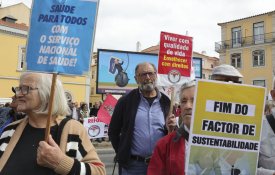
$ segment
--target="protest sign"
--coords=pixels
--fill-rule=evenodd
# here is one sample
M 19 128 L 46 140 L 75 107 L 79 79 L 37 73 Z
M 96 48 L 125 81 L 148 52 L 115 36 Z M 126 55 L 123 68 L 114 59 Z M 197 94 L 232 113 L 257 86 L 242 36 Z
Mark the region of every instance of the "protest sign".
M 26 69 L 30 71 L 48 72 L 62 74 L 81 75 L 88 74 L 90 67 L 90 61 L 94 37 L 96 17 L 97 15 L 98 0 L 89 0 L 85 1 L 77 0 L 34 0 L 32 7 L 30 27 L 27 45 L 26 64 Z
M 106 137 L 107 136 L 108 128 L 109 127 L 105 127 L 105 123 L 99 121 L 97 117 L 91 117 L 89 118 L 84 118 L 83 124 L 86 129 L 88 134 L 90 138 L 91 139 L 95 138 L 99 138 Z
M 231 172 L 246 172 L 243 174 L 256 174 L 257 163 L 260 144 L 260 139 L 262 124 L 262 119 L 264 108 L 265 92 L 265 88 L 262 87 L 223 82 L 210 81 L 204 80 L 198 80 L 196 91 L 194 106 L 192 117 L 190 135 L 189 139 L 190 153 L 188 159 L 188 168 L 187 173 L 198 172 L 204 172 L 218 174 L 231 174 Z
M 30 21 L 30 27 L 27 44 L 26 63 L 26 70 L 31 71 L 53 73 L 51 90 L 49 104 L 48 117 L 46 126 L 45 139 L 47 141 L 49 136 L 52 111 L 52 103 L 54 99 L 55 86 L 57 74 L 84 75 L 84 74 L 88 75 L 90 68 L 91 53 L 93 48 L 93 42 L 98 4 L 98 0 L 45 0 L 33 0 Z
M 110 94 L 108 94 L 105 100 L 102 105 L 101 105 L 97 115 L 99 120 L 100 121 L 101 121 L 109 125 L 111 120 L 112 115 L 116 104 L 117 103 L 117 99 L 115 98 Z
M 192 68 L 192 47 L 193 41 L 192 37 L 181 35 L 164 32 L 161 32 L 160 40 L 160 44 L 158 66 L 158 85 L 163 86 L 179 85 L 191 79 L 195 79 L 194 71 Z

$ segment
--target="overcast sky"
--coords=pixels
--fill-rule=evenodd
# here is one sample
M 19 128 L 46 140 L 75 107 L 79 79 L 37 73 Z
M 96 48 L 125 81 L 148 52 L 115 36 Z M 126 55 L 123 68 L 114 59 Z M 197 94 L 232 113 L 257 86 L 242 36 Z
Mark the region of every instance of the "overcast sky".
M 132 51 L 136 51 L 136 44 L 138 40 L 141 44 L 141 49 L 145 49 L 151 46 L 159 44 L 160 32 L 163 31 L 185 35 L 186 33 L 194 38 L 194 51 L 199 52 L 206 51 L 207 55 L 219 57 L 218 55 L 214 50 L 215 43 L 221 40 L 220 28 L 217 23 L 225 22 L 237 19 L 255 15 L 275 10 L 275 0 L 100 0 L 97 22 L 96 34 L 94 44 L 94 52 L 97 48 Z M 2 6 L 6 6 L 21 2 L 24 2 L 27 6 L 31 7 L 31 0 L 2 0 Z

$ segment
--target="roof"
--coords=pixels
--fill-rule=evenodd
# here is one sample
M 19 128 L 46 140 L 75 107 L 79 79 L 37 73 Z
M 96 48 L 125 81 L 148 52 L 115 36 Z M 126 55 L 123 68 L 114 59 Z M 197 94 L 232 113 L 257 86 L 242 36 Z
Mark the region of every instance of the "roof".
M 275 13 L 275 10 L 269 12 L 267 12 L 260 14 L 255 15 L 247 17 L 234 20 L 226 22 L 218 23 L 218 25 L 222 25 L 228 23 L 234 22 L 242 20 L 251 18 L 263 15 L 271 14 Z
M 23 5 L 29 9 L 30 9 L 25 3 L 21 2 L 16 4 L 15 4 L 3 7 L 0 8 L 0 10 L 5 8 L 9 8 L 15 6 Z
M 217 60 L 218 62 L 219 58 L 213 56 L 209 56 L 205 54 L 194 51 L 193 52 L 193 56 L 194 58 L 194 53 L 197 55 L 199 55 L 203 57 L 207 57 L 209 59 Z
M 17 19 L 14 17 L 10 15 L 6 15 L 8 16 L 4 16 L 2 19 L 7 18 L 12 19 L 16 21 Z
M 158 55 L 159 51 L 159 45 L 154 45 L 156 46 L 152 46 L 141 51 L 141 52 L 150 53 L 157 53 Z M 208 57 L 210 59 L 219 60 L 219 58 L 210 56 L 208 56 L 204 54 L 197 52 L 194 51 L 192 52 L 198 55 L 205 56 L 203 57 Z
M 4 26 L 12 28 L 21 30 L 28 31 L 28 26 L 26 24 L 20 23 L 22 24 L 15 23 L 7 22 L 3 20 L 0 20 L 0 26 Z
M 159 51 L 159 45 L 154 45 L 156 46 L 152 46 L 141 51 L 141 52 L 152 53 L 158 53 Z

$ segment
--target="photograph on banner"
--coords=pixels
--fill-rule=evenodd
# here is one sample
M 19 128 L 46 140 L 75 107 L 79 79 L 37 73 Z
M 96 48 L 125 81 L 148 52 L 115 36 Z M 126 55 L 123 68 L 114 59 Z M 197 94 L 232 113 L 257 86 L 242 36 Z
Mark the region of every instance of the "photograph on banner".
M 158 69 L 158 54 L 145 53 L 137 52 L 122 51 L 118 50 L 98 49 L 97 56 L 97 93 L 100 94 L 110 93 L 115 94 L 124 94 L 129 92 L 133 89 L 138 87 L 137 86 L 134 76 L 135 76 L 135 68 L 137 64 L 144 62 L 149 62 L 154 64 Z M 196 75 L 197 78 L 201 78 L 202 66 L 201 58 L 194 58 L 196 67 L 196 69 L 200 69 Z
M 99 121 L 97 117 L 91 117 L 89 118 L 84 118 L 83 124 L 86 129 L 88 134 L 90 138 L 90 139 L 97 138 L 107 137 L 108 127 L 105 127 L 106 124 L 100 121 Z
M 72 0 L 61 1 L 51 0 L 34 0 L 33 2 L 31 15 L 30 26 L 27 45 L 26 60 L 26 69 L 32 71 L 49 72 L 72 75 L 89 75 L 91 55 L 93 46 L 95 27 L 97 15 L 98 4 L 97 0 L 90 1 Z
M 192 65 L 193 40 L 192 37 L 176 34 L 164 32 L 161 32 L 160 37 L 159 59 L 158 62 L 158 86 L 165 86 L 178 85 L 183 83 L 191 79 L 195 79 L 195 74 Z
M 199 172 L 200 173 L 229 175 L 233 172 L 246 175 L 255 174 L 257 166 L 258 156 L 260 145 L 260 139 L 262 124 L 262 118 L 264 114 L 265 92 L 265 88 L 257 86 L 214 81 L 208 80 L 198 80 L 197 82 L 193 112 L 192 117 L 189 141 L 189 148 L 187 172 L 191 174 Z

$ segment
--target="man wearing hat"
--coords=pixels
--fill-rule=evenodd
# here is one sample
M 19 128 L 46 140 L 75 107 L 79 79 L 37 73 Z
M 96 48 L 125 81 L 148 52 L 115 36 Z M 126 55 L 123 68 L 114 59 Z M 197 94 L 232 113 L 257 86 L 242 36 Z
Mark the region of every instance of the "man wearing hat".
M 243 77 L 243 76 L 237 69 L 230 65 L 226 64 L 221 64 L 223 65 L 216 66 L 212 71 L 212 78 L 213 80 L 229 82 L 237 83 L 241 83 L 241 81 L 239 79 Z

